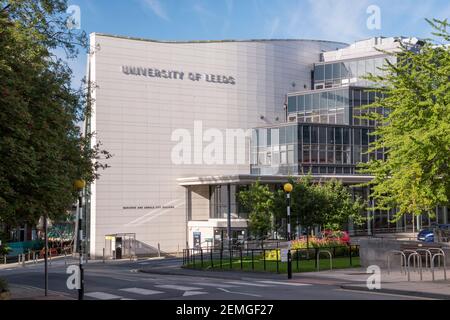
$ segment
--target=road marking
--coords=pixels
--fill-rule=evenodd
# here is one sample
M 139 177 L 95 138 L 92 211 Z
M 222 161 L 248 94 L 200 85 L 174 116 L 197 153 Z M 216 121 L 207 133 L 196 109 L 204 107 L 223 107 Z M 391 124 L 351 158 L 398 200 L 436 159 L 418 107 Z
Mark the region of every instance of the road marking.
M 103 292 L 91 292 L 85 294 L 86 296 L 101 300 L 108 300 L 119 299 L 123 298 L 123 297 L 107 293 Z
M 287 282 L 269 281 L 259 281 L 257 282 L 268 284 L 276 284 L 280 285 L 297 286 L 309 286 L 312 284 L 297 283 Z
M 188 291 L 201 290 L 201 288 L 195 287 L 180 286 L 174 285 L 159 285 L 155 287 L 166 289 L 170 289 L 184 291 Z
M 249 293 L 235 292 L 230 291 L 223 288 L 219 288 L 217 289 L 228 293 L 235 294 L 245 295 L 249 296 L 258 297 L 262 297 L 261 295 L 251 294 Z
M 185 296 L 191 296 L 198 295 L 207 294 L 207 292 L 195 291 L 187 291 L 183 294 L 183 298 Z
M 135 300 L 137 299 L 125 298 L 123 298 L 121 299 L 119 300 Z
M 221 284 L 215 283 L 193 283 L 194 285 L 203 286 L 213 287 L 232 288 L 236 287 L 236 285 L 226 284 L 219 283 Z
M 241 285 L 261 287 L 270 287 L 270 285 L 257 283 L 253 283 L 241 281 L 227 281 L 226 283 L 232 284 Z
M 141 288 L 123 288 L 125 289 L 120 289 L 120 291 L 123 291 L 137 294 L 144 295 L 151 295 L 165 293 L 161 291 L 150 290 Z

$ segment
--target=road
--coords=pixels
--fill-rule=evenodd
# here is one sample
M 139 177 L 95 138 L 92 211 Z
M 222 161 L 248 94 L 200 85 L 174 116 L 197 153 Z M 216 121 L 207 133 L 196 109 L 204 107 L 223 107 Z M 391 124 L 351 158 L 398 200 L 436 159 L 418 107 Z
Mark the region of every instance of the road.
M 416 298 L 412 297 L 367 292 L 349 291 L 341 289 L 337 283 L 332 281 L 309 281 L 305 278 L 289 280 L 280 278 L 265 278 L 263 274 L 253 277 L 246 277 L 241 274 L 234 276 L 221 277 L 219 273 L 212 276 L 209 272 L 206 276 L 192 275 L 174 275 L 137 272 L 144 267 L 149 267 L 156 271 L 159 267 L 166 270 L 173 268 L 178 268 L 181 263 L 180 259 L 163 259 L 165 260 L 128 261 L 108 262 L 104 264 L 100 262 L 90 262 L 85 265 L 85 300 L 92 300 L 192 300 L 317 300 L 410 300 Z M 23 285 L 44 289 L 44 270 L 43 263 L 0 270 L 0 277 L 5 279 L 11 284 Z M 77 299 L 77 290 L 67 290 L 66 283 L 67 277 L 66 270 L 67 266 L 63 260 L 54 260 L 49 268 L 49 289 Z M 76 265 L 76 260 L 68 261 Z

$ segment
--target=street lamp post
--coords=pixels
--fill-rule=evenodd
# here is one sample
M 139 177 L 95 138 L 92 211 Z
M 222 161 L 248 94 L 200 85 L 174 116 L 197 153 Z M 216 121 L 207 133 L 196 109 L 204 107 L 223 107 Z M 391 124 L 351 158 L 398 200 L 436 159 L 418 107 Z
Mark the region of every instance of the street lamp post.
M 83 300 L 84 296 L 84 282 L 83 259 L 83 248 L 82 243 L 83 239 L 82 222 L 83 217 L 82 202 L 82 191 L 85 186 L 85 180 L 75 180 L 75 187 L 78 191 L 78 228 L 77 233 L 78 231 L 77 240 L 78 244 L 77 246 L 79 253 L 79 265 L 80 287 L 78 290 L 78 300 Z
M 47 214 L 45 214 L 43 218 L 44 238 L 45 236 L 44 243 L 44 265 L 45 281 L 44 279 L 45 284 L 45 288 L 44 293 L 45 291 L 45 296 L 48 296 L 48 237 L 47 218 Z
M 287 182 L 284 186 L 284 191 L 286 192 L 287 202 L 287 230 L 288 250 L 287 254 L 288 264 L 287 268 L 288 274 L 288 279 L 292 279 L 292 266 L 291 245 L 291 215 L 290 211 L 291 203 L 290 193 L 292 192 L 293 188 L 292 184 L 288 183 Z

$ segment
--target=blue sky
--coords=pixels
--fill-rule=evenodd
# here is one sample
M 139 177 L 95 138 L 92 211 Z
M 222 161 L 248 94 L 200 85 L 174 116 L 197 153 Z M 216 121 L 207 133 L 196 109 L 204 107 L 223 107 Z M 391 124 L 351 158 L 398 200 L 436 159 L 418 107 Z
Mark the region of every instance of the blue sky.
M 79 5 L 81 16 L 81 28 L 89 33 L 96 32 L 161 40 L 249 39 L 288 38 L 334 40 L 351 43 L 357 40 L 377 36 L 406 36 L 429 37 L 430 30 L 424 18 L 450 18 L 450 0 L 444 0 L 69 0 L 69 5 Z M 368 29 L 367 22 L 369 15 L 366 10 L 372 5 L 380 7 L 381 29 Z M 85 73 L 85 56 L 81 55 L 77 60 L 71 62 L 74 73 L 74 87 Z

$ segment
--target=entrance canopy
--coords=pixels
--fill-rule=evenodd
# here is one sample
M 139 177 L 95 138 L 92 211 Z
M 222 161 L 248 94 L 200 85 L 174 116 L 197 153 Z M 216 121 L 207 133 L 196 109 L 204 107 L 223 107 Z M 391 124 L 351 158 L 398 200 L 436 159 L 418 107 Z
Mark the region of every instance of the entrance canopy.
M 187 187 L 189 186 L 206 185 L 215 185 L 238 184 L 240 185 L 245 184 L 251 184 L 259 180 L 261 183 L 278 184 L 286 183 L 290 177 L 288 176 L 262 175 L 264 176 L 256 175 L 224 175 L 222 176 L 211 176 L 195 177 L 181 178 L 177 179 L 179 185 Z M 371 181 L 374 177 L 365 175 L 313 175 L 312 177 L 314 181 L 323 181 L 335 179 L 341 181 L 345 184 L 357 184 Z M 296 178 L 305 177 L 303 175 L 290 176 L 295 179 Z

